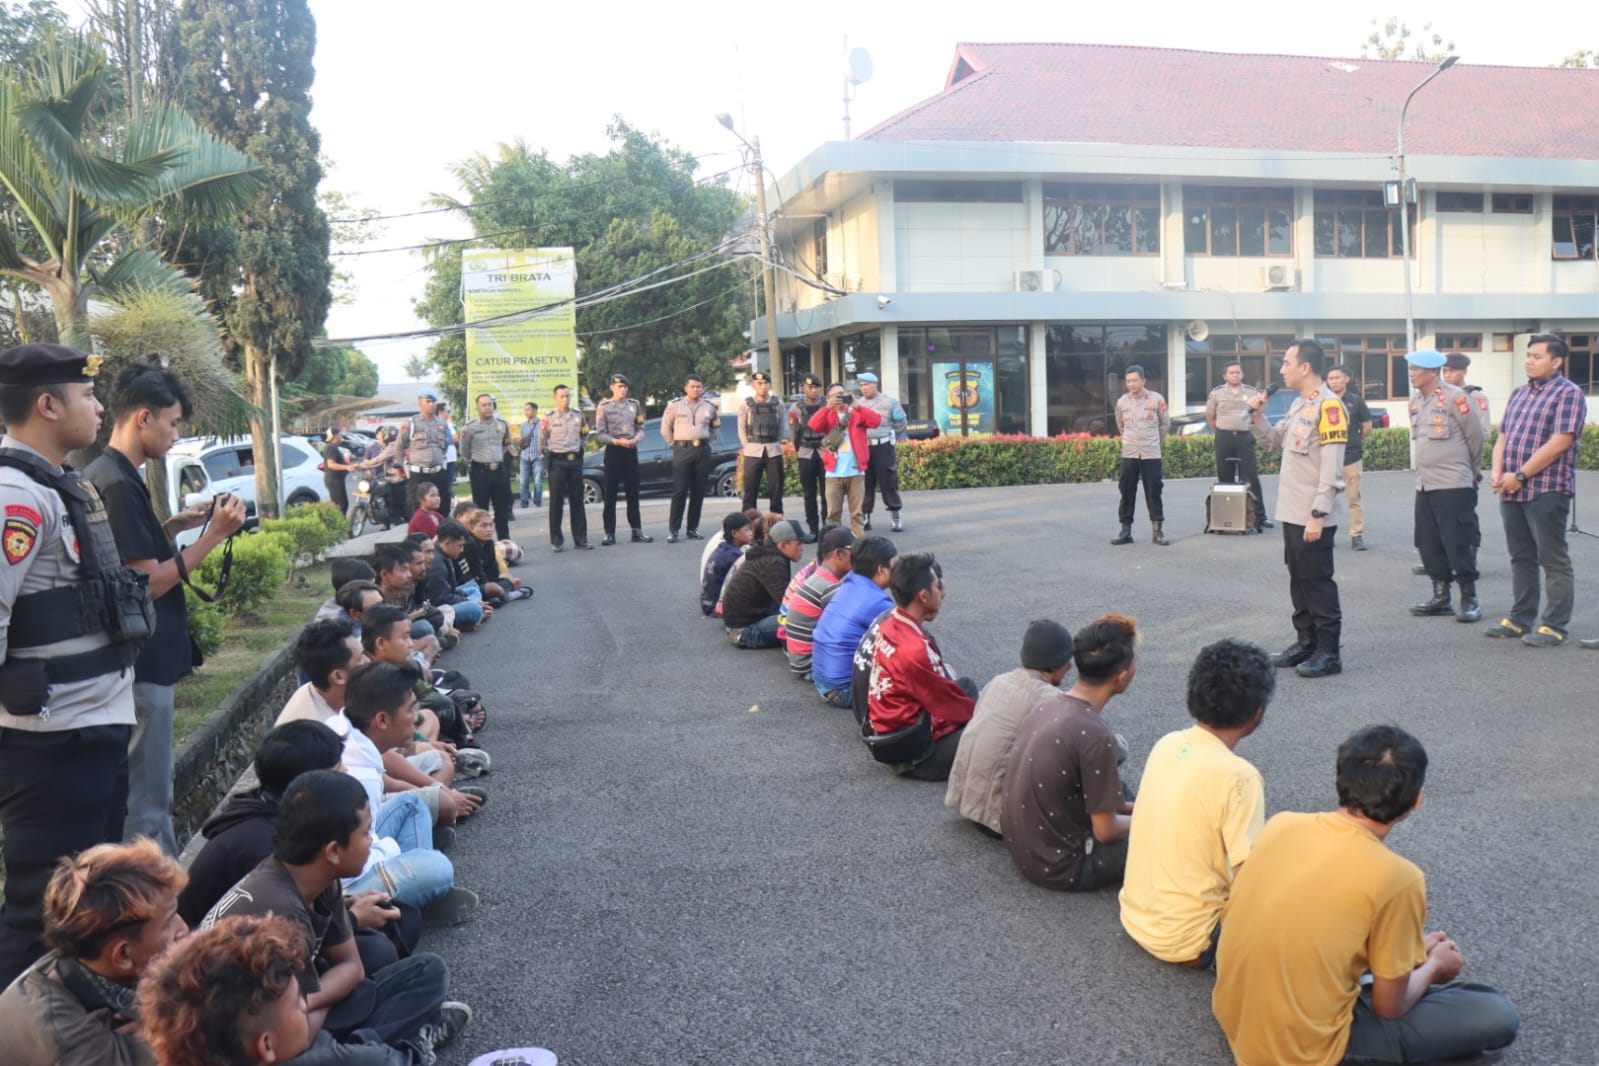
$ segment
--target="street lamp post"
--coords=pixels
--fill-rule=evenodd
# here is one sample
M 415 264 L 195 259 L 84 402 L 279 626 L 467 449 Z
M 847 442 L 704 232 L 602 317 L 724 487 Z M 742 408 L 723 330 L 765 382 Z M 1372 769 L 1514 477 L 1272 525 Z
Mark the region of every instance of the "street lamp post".
M 749 148 L 752 154 L 756 200 L 758 234 L 763 263 L 762 269 L 769 366 L 773 393 L 780 397 L 784 395 L 784 371 L 777 329 L 775 285 L 764 182 L 764 173 L 758 135 L 747 141 L 737 130 L 730 115 L 724 113 L 717 116 L 718 122 Z
M 1413 351 L 1417 348 L 1414 318 L 1408 216 L 1409 200 L 1405 167 L 1404 128 L 1406 116 L 1412 99 L 1430 82 L 1458 61 L 1458 55 L 1448 55 L 1429 74 L 1410 91 L 1404 102 L 1399 119 L 1396 154 L 1398 173 L 1398 199 L 1401 218 L 1401 245 L 1404 279 L 1407 351 Z

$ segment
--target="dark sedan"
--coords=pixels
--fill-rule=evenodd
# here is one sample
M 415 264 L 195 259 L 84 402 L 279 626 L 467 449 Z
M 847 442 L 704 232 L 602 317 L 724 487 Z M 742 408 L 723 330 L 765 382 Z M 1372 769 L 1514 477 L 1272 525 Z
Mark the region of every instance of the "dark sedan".
M 645 423 L 643 437 L 638 448 L 641 495 L 670 495 L 673 487 L 672 449 L 660 435 L 660 418 L 652 418 Z M 711 443 L 710 471 L 705 490 L 708 496 L 737 497 L 736 481 L 739 446 L 736 416 L 724 415 Z M 584 456 L 584 499 L 587 504 L 596 504 L 603 500 L 604 472 L 603 449 Z

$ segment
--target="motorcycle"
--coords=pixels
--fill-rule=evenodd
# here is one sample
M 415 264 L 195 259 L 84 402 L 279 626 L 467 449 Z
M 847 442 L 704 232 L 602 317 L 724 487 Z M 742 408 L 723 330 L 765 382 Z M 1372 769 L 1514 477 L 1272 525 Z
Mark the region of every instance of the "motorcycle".
M 349 504 L 347 518 L 351 538 L 360 536 L 369 522 L 383 527 L 386 531 L 394 522 L 394 517 L 391 513 L 388 482 L 371 471 L 353 471 L 347 476 L 346 487 Z

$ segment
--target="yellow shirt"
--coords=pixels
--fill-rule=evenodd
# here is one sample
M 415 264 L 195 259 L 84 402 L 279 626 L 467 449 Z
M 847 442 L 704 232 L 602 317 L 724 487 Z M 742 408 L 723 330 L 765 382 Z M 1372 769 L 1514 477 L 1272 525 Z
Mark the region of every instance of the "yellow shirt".
M 1245 860 L 1265 821 L 1264 785 L 1259 771 L 1208 731 L 1197 726 L 1162 737 L 1151 751 L 1143 773 L 1132 818 L 1124 884 L 1120 894 L 1121 921 L 1128 934 L 1155 957 L 1171 963 L 1196 959 L 1206 948 L 1232 887 L 1232 868 Z
M 1224 912 L 1212 1007 L 1240 1066 L 1335 1066 L 1345 1055 L 1360 976 L 1367 970 L 1384 979 L 1405 977 L 1426 959 L 1422 933 L 1426 916 L 1425 879 L 1419 867 L 1393 852 L 1370 831 L 1338 813 L 1280 813 L 1268 822 L 1239 876 Z

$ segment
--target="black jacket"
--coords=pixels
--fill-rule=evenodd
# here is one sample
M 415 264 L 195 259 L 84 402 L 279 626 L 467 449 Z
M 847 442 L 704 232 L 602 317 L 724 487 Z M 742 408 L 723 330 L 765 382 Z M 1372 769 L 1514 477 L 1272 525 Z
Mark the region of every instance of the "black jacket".
M 748 548 L 741 565 L 729 573 L 722 592 L 724 626 L 730 629 L 740 629 L 778 612 L 790 578 L 790 562 L 770 540 L 764 540 Z
M 473 580 L 466 566 L 464 551 L 460 560 L 453 560 L 441 552 L 437 552 L 426 579 L 425 592 L 427 599 L 434 605 L 456 604 L 469 599 L 456 591 L 457 587 Z
M 206 843 L 190 868 L 188 884 L 179 897 L 179 913 L 192 929 L 228 890 L 272 852 L 274 823 L 279 802 L 267 798 L 257 789 L 229 796 L 204 824 L 201 831 Z

